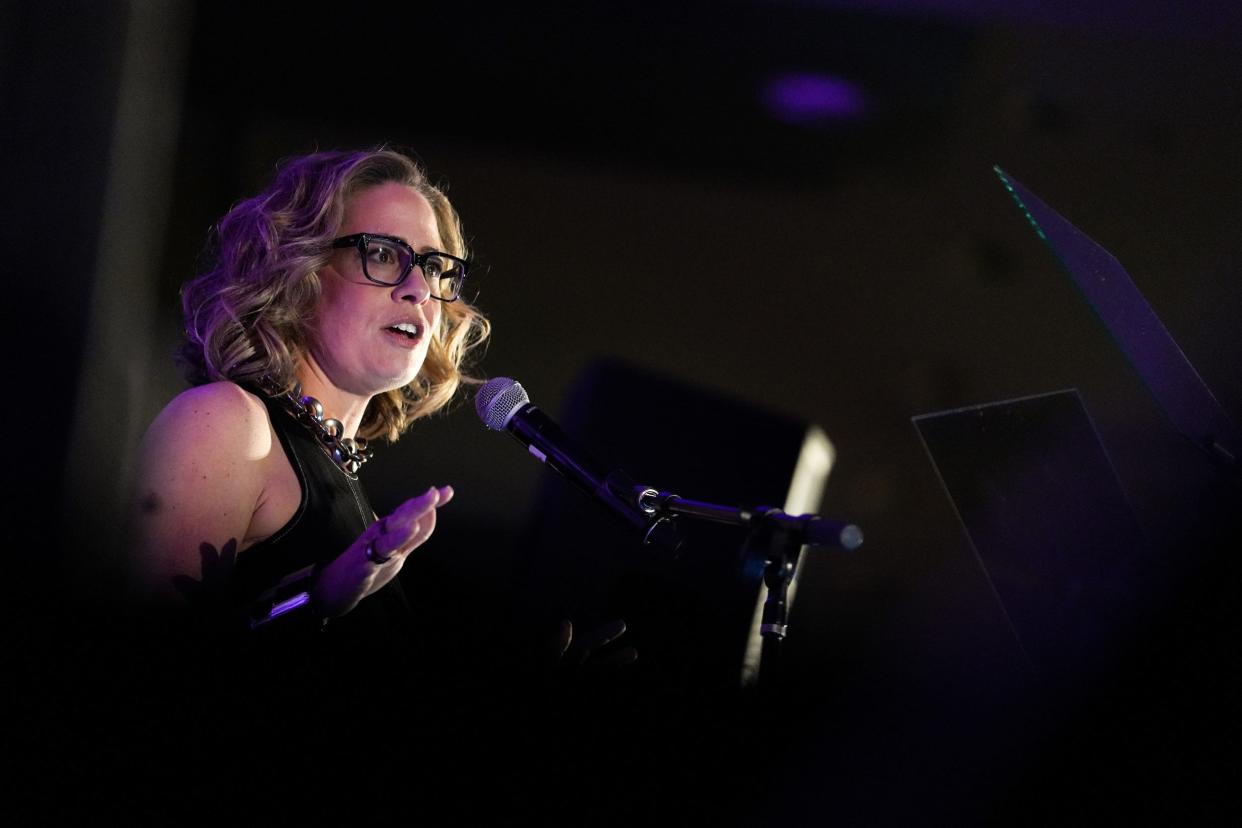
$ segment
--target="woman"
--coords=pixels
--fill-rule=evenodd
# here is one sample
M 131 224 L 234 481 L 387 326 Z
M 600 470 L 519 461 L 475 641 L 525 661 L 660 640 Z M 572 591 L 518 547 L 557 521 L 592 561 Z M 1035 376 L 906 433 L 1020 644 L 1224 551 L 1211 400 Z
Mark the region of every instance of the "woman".
M 457 637 L 441 623 L 415 625 L 397 574 L 435 529 L 437 511 L 454 497 L 450 486 L 434 486 L 377 520 L 357 479 L 373 438 L 396 439 L 413 420 L 444 407 L 464 380 L 463 361 L 489 334 L 489 324 L 460 294 L 469 266 L 458 217 L 442 192 L 404 154 L 378 151 L 317 153 L 287 161 L 266 191 L 233 207 L 217 227 L 213 262 L 182 289 L 191 388 L 174 399 L 153 422 L 142 444 L 136 517 L 140 582 L 164 619 L 189 619 L 212 634 L 187 636 L 183 624 L 143 624 L 153 646 L 123 649 L 136 666 L 121 693 L 131 712 L 121 731 L 142 733 L 144 772 L 164 779 L 175 766 L 178 784 L 145 788 L 172 798 L 171 809 L 217 807 L 234 820 L 233 802 L 261 803 L 288 822 L 290 808 L 308 808 L 315 818 L 334 800 L 352 818 L 389 801 L 395 790 L 488 807 L 472 787 L 486 779 L 522 779 L 521 796 L 528 799 L 545 783 L 558 788 L 559 773 L 541 771 L 524 745 L 548 740 L 556 722 L 584 720 L 550 713 L 565 696 L 546 693 L 540 664 L 578 663 L 625 632 L 620 621 L 580 637 L 567 655 L 573 627 L 565 621 L 549 647 L 525 648 L 504 622 L 482 643 L 493 661 L 471 648 L 428 675 L 440 638 Z M 629 647 L 594 665 L 626 664 L 636 657 Z
M 460 295 L 469 267 L 459 219 L 447 198 L 411 159 L 395 151 L 321 152 L 287 161 L 266 191 L 233 207 L 217 227 L 213 263 L 182 289 L 187 341 L 183 353 L 194 387 L 175 398 L 156 419 L 144 438 L 140 460 L 138 529 L 141 583 L 160 604 L 191 606 L 197 616 L 234 629 L 371 627 L 398 622 L 407 612 L 397 576 L 409 555 L 432 536 L 438 510 L 454 496 L 450 486 L 432 487 L 377 521 L 356 476 L 376 437 L 394 441 L 412 421 L 444 407 L 464 379 L 462 361 L 489 335 L 488 321 Z

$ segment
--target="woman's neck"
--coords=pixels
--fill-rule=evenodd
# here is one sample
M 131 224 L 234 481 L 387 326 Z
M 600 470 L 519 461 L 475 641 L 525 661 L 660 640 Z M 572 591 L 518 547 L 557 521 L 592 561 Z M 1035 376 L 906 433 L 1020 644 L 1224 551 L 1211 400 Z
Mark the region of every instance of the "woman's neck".
M 342 423 L 345 437 L 355 438 L 371 397 L 354 394 L 339 389 L 329 380 L 312 358 L 308 357 L 302 361 L 297 370 L 296 375 L 304 396 L 308 395 L 316 399 L 322 404 L 325 418 L 335 418 Z

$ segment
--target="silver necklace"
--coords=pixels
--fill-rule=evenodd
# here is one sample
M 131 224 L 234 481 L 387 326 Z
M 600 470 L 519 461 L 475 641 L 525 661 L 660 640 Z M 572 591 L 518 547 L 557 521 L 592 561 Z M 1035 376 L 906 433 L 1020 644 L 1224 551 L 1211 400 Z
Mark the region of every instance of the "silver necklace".
M 289 391 L 271 393 L 291 415 L 311 431 L 321 447 L 349 479 L 356 480 L 358 470 L 374 455 L 366 439 L 361 437 L 355 438 L 343 437 L 344 427 L 338 419 L 325 417 L 323 406 L 315 397 L 301 394 L 301 385 L 296 383 Z

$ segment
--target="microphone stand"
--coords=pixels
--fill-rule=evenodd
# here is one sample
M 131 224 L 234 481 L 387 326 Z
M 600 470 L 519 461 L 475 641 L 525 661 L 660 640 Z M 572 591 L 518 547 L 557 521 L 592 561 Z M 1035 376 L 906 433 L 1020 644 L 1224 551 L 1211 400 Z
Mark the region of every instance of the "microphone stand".
M 798 561 L 804 542 L 803 532 L 768 520 L 775 513 L 784 515 L 775 509 L 767 509 L 752 526 L 747 539 L 748 548 L 766 549 L 764 574 L 763 578 L 767 593 L 762 609 L 760 632 L 762 639 L 757 683 L 761 692 L 775 687 L 780 668 L 780 651 L 787 632 L 788 588 L 796 574 Z
M 686 517 L 704 521 L 744 526 L 749 529 L 742 551 L 763 550 L 765 565 L 763 580 L 768 592 L 762 609 L 760 631 L 762 641 L 757 684 L 761 691 L 773 688 L 778 674 L 781 644 L 787 633 L 788 589 L 794 578 L 802 548 L 806 546 L 830 546 L 853 550 L 863 543 L 863 534 L 857 525 L 830 520 L 811 514 L 792 516 L 775 507 L 763 506 L 752 508 L 733 507 L 686 499 L 671 493 L 635 485 L 631 489 L 632 503 L 666 529 L 675 517 Z

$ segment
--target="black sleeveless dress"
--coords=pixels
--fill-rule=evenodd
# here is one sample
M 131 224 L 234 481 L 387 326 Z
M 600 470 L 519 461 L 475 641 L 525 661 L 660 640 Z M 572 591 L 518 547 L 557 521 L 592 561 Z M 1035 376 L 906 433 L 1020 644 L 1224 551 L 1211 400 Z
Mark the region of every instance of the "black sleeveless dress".
M 275 534 L 239 553 L 230 586 L 232 603 L 254 618 L 263 618 L 274 603 L 308 589 L 318 572 L 348 548 L 376 517 L 359 480 L 352 479 L 335 464 L 311 432 L 277 401 L 260 394 L 267 408 L 273 428 L 293 468 L 301 489 L 301 500 L 293 517 Z M 266 623 L 256 625 L 250 633 L 259 648 L 294 647 L 305 657 L 318 660 L 351 657 L 358 659 L 407 655 L 412 641 L 412 614 L 399 580 L 395 578 L 377 592 L 363 599 L 350 613 L 326 622 L 313 616 L 306 605 Z

